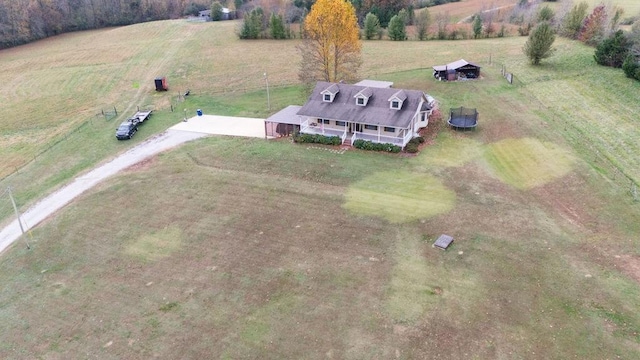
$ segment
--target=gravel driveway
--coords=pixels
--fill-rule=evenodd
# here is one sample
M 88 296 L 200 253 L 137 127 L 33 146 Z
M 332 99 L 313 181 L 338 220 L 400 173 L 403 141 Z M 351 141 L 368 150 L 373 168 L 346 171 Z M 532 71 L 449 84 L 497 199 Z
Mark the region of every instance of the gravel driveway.
M 22 214 L 23 225 L 27 231 L 25 223 L 30 227 L 34 227 L 49 216 L 66 205 L 82 193 L 108 177 L 151 156 L 189 141 L 206 136 L 208 133 L 170 129 L 165 132 L 150 138 L 105 164 L 100 166 L 89 172 L 76 178 L 74 181 L 38 202 Z M 15 220 L 0 231 L 0 253 L 20 237 L 21 231 L 18 222 Z

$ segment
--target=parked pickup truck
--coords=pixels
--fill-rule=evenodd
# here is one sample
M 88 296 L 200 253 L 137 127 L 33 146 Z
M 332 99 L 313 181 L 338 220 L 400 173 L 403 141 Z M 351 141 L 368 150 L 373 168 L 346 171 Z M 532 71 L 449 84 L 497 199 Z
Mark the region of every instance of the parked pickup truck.
M 139 121 L 132 119 L 130 119 L 120 124 L 116 131 L 116 138 L 119 140 L 131 139 L 138 129 Z
M 152 111 L 138 111 L 134 116 L 121 123 L 116 130 L 116 139 L 121 140 L 131 139 L 138 129 L 139 125 L 150 117 Z

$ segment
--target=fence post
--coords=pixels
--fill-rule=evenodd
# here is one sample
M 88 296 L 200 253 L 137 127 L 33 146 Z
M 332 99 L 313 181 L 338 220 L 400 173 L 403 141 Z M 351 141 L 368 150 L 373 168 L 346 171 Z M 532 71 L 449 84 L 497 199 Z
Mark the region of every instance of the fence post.
M 118 115 L 116 107 L 114 105 L 114 110 L 116 117 Z

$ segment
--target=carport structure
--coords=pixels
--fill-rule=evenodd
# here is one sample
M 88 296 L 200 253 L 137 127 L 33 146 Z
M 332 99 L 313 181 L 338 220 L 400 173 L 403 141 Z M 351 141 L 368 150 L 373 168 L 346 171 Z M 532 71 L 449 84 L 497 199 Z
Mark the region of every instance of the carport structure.
M 274 138 L 286 136 L 291 136 L 296 131 L 300 131 L 301 118 L 297 114 L 301 107 L 296 105 L 290 105 L 271 116 L 265 120 L 265 129 L 267 137 Z
M 440 80 L 453 81 L 463 79 L 475 79 L 480 77 L 480 71 L 481 67 L 478 65 L 467 61 L 463 59 L 461 59 L 445 65 L 439 65 L 433 66 L 433 74 L 436 79 Z

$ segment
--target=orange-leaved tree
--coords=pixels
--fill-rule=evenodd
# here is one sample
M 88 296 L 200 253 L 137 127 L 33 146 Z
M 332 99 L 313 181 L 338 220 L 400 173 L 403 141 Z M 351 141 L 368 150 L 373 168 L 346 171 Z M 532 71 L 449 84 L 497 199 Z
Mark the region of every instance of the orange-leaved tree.
M 302 55 L 302 59 L 299 76 L 302 82 L 309 85 L 316 81 L 327 81 L 331 82 L 350 81 L 357 79 L 357 72 L 361 64 L 361 45 L 359 39 L 359 30 L 355 10 L 352 4 L 345 0 L 318 0 L 312 7 L 304 22 L 303 42 L 299 48 Z

